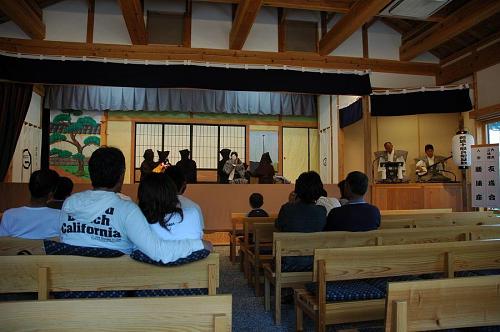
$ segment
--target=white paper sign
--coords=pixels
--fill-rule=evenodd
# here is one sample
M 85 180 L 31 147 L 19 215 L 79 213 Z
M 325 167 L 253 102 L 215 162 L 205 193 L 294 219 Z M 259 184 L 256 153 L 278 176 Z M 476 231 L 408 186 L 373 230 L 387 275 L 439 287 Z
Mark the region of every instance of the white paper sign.
M 499 166 L 499 144 L 488 144 L 486 145 L 472 145 L 472 178 L 471 182 L 472 194 L 472 207 L 500 208 Z

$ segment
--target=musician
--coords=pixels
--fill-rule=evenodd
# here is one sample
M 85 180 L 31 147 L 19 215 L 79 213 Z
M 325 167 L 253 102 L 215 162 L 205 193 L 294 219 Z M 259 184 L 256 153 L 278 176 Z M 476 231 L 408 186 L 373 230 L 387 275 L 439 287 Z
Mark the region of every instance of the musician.
M 384 147 L 385 151 L 379 151 L 375 152 L 375 155 L 378 160 L 378 170 L 381 174 L 381 179 L 386 181 L 387 177 L 387 172 L 385 167 L 381 165 L 384 162 L 400 162 L 403 164 L 400 166 L 398 166 L 397 176 L 398 180 L 403 180 L 404 176 L 404 172 L 406 171 L 406 160 L 408 152 L 401 150 L 395 150 L 393 144 L 390 142 L 385 142 Z
M 440 173 L 444 170 L 444 163 L 448 158 L 441 156 L 434 155 L 434 147 L 430 144 L 426 144 L 424 150 L 425 148 L 425 155 L 419 159 L 416 163 L 416 173 L 420 181 L 433 181 L 446 182 L 451 180 Z

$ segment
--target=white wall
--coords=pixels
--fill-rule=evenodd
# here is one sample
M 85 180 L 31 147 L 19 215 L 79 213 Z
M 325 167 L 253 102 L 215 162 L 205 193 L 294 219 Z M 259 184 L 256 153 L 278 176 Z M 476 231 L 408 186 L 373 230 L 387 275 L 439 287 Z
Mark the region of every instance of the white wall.
M 12 182 L 20 182 L 27 183 L 32 172 L 40 169 L 41 157 L 41 144 L 42 136 L 41 123 L 42 101 L 42 97 L 39 95 L 33 92 L 32 97 L 25 120 L 28 124 L 24 124 L 21 131 L 12 160 Z M 23 168 L 23 150 L 27 149 L 31 155 L 32 164 L 28 169 Z
M 116 0 L 99 0 L 95 2 L 94 27 L 94 34 L 93 32 L 94 43 L 125 44 L 131 44 L 131 42 L 127 28 L 118 3 Z
M 87 28 L 87 20 L 88 2 L 85 0 L 66 0 L 66 1 L 54 4 L 43 9 L 43 17 L 46 27 L 46 39 L 49 40 L 65 41 L 86 42 Z
M 243 50 L 253 50 L 274 52 L 278 52 L 278 26 L 277 9 L 270 7 L 261 7 L 247 39 L 243 47 Z
M 500 81 L 500 63 L 490 67 L 483 70 L 477 72 L 478 103 L 479 108 L 482 108 L 494 105 L 500 103 L 500 95 L 499 91 Z
M 406 88 L 428 86 L 435 86 L 435 76 L 411 75 L 403 74 L 387 73 L 373 72 L 369 74 L 372 87 L 381 88 Z
M 334 51 L 330 53 L 330 55 L 339 56 L 359 57 L 363 57 L 362 34 L 361 29 L 359 29 L 354 33 L 345 41 L 338 47 Z M 343 15 L 338 14 L 328 23 L 328 31 L 341 19 Z
M 401 35 L 385 24 L 379 21 L 377 21 L 369 27 L 368 31 L 368 35 L 369 57 L 374 58 L 395 60 L 399 60 L 399 48 L 401 44 Z
M 231 4 L 215 4 L 199 2 L 194 2 L 192 8 L 192 29 L 191 46 L 194 48 L 210 48 L 229 49 L 229 36 L 232 25 L 232 8 Z
M 28 39 L 32 39 L 22 31 L 16 24 L 11 21 L 9 21 L 4 23 L 0 24 L 0 36 L 2 37 L 11 38 Z

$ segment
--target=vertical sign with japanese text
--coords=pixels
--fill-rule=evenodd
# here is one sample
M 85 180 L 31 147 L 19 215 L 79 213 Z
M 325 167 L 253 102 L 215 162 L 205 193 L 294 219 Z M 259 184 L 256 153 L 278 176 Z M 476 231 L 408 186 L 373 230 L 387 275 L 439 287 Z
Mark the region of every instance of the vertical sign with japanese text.
M 499 144 L 486 144 L 484 145 L 472 145 L 472 178 L 471 182 L 472 194 L 472 206 L 475 207 L 496 208 L 500 208 L 500 197 L 499 176 Z

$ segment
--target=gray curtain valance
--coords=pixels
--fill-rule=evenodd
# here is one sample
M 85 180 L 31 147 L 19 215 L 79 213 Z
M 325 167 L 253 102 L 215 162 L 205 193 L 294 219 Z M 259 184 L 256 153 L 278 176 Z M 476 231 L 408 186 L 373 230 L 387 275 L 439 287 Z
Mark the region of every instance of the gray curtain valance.
M 71 109 L 93 111 L 151 111 L 236 114 L 257 115 L 275 115 L 316 117 L 316 103 L 314 95 L 308 95 L 291 93 L 206 90 L 165 88 L 102 87 L 98 86 L 50 86 L 45 99 L 45 107 L 52 109 Z

